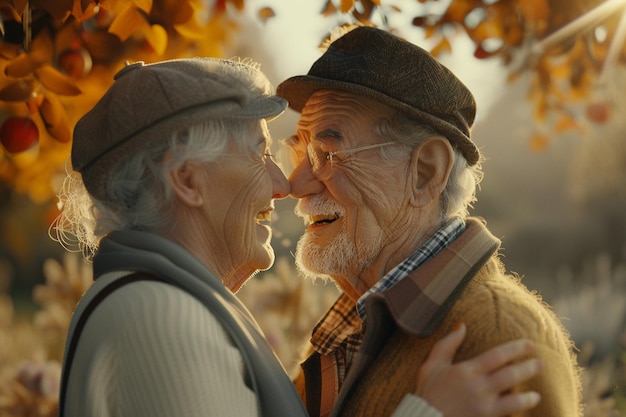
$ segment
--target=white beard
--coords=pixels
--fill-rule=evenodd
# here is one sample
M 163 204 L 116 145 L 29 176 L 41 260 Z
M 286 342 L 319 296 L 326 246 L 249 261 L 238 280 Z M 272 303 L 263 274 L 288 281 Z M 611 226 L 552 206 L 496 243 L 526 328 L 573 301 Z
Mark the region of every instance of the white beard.
M 305 276 L 312 279 L 336 276 L 351 277 L 356 277 L 376 259 L 382 247 L 382 240 L 368 245 L 354 242 L 349 239 L 345 222 L 340 231 L 330 244 L 322 246 L 315 242 L 314 232 L 306 232 L 298 241 L 296 251 L 296 266 Z M 305 209 L 308 214 L 330 213 L 345 214 L 345 210 L 332 201 L 324 200 L 316 197 L 309 198 L 306 202 L 301 200 L 296 207 L 296 214 L 305 217 Z

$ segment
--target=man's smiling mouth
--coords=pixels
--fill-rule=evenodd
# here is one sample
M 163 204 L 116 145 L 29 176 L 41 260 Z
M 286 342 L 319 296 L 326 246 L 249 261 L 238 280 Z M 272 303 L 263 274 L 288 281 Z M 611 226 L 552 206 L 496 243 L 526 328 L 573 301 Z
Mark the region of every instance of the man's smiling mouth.
M 309 220 L 311 225 L 315 225 L 330 224 L 337 220 L 340 216 L 339 213 L 335 213 L 331 215 L 328 214 L 311 216 Z

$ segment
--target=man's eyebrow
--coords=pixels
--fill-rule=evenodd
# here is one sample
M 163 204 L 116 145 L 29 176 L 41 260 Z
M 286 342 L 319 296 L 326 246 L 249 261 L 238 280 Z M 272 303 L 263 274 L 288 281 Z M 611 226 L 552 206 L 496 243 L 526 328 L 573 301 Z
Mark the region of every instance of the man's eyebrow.
M 328 128 L 316 133 L 314 138 L 318 140 L 330 138 L 339 140 L 343 139 L 343 135 L 338 130 L 330 128 Z

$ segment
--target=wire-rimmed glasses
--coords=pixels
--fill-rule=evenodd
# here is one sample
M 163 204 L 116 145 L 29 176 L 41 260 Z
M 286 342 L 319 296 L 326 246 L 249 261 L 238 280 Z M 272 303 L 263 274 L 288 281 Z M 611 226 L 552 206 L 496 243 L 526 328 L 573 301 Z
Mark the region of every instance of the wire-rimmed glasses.
M 307 146 L 307 157 L 310 164 L 314 176 L 323 181 L 328 180 L 332 174 L 332 167 L 336 162 L 342 160 L 334 157 L 337 156 L 341 157 L 347 154 L 353 154 L 359 152 L 378 148 L 394 144 L 397 142 L 388 142 L 363 146 L 353 148 L 344 150 L 333 151 L 329 151 L 323 142 L 316 140 L 311 140 Z

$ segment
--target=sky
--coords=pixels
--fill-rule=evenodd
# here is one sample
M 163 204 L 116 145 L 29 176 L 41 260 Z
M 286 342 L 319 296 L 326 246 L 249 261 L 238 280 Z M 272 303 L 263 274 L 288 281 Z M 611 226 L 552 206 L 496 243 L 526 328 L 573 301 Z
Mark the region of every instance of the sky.
M 276 85 L 290 76 L 305 74 L 311 65 L 321 54 L 318 48 L 319 41 L 335 27 L 337 20 L 333 18 L 324 18 L 319 14 L 326 0 L 247 0 L 241 42 L 247 53 L 259 60 L 272 81 Z M 441 61 L 457 75 L 470 89 L 474 94 L 478 105 L 477 121 L 484 116 L 505 84 L 505 73 L 501 68 L 500 63 L 494 60 L 479 60 L 473 57 L 473 48 L 470 41 L 464 35 L 454 39 L 453 54 L 439 57 Z M 423 12 L 424 5 L 414 0 L 397 0 L 386 4 L 402 5 L 403 14 L 390 13 L 392 25 L 399 28 L 401 36 L 427 50 L 430 46 L 420 30 L 411 25 L 412 18 Z M 255 16 L 262 7 L 272 7 L 277 14 L 262 25 Z M 438 2 L 439 8 L 447 2 Z M 429 12 L 436 12 L 439 10 L 430 8 Z

